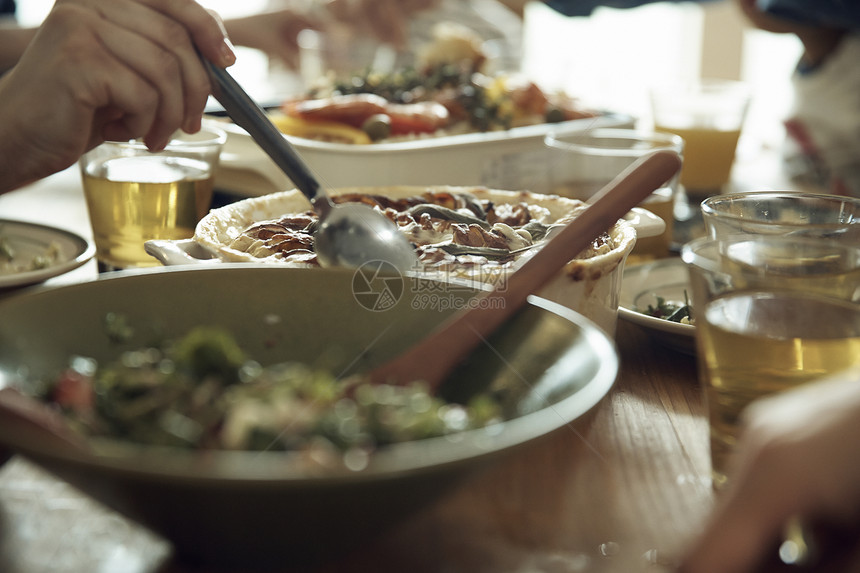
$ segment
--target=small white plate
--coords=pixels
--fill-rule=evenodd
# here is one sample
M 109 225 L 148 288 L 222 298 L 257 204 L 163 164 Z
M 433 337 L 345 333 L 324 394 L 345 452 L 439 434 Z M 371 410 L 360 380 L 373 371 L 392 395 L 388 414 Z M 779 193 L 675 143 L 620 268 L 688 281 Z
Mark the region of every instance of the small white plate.
M 47 252 L 55 244 L 58 257 L 49 265 L 40 269 L 21 271 L 5 271 L 0 268 L 0 288 L 18 287 L 38 283 L 80 267 L 95 255 L 95 247 L 93 243 L 71 232 L 57 228 L 38 224 L 4 219 L 0 219 L 0 236 L 14 248 L 15 260 L 28 261 Z
M 683 324 L 650 316 L 643 312 L 648 306 L 657 304 L 657 297 L 661 297 L 668 302 L 683 303 L 690 295 L 688 273 L 684 263 L 679 259 L 666 259 L 628 267 L 623 272 L 622 284 L 619 303 L 619 317 L 649 330 L 658 342 L 675 350 L 689 354 L 695 354 L 695 329 L 693 325 Z

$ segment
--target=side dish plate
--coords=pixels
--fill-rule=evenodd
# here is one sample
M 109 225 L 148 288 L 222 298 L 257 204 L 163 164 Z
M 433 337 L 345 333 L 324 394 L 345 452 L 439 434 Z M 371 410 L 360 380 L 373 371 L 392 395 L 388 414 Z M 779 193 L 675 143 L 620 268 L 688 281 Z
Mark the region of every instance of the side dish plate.
M 657 261 L 625 268 L 623 274 L 618 313 L 621 318 L 645 328 L 660 343 L 672 349 L 688 354 L 695 354 L 695 326 L 671 321 L 651 316 L 643 312 L 650 305 L 656 305 L 658 296 L 669 302 L 683 302 L 689 298 L 689 280 L 685 264 L 679 259 L 665 259 Z
M 38 283 L 70 271 L 81 266 L 95 255 L 95 247 L 93 243 L 74 233 L 58 228 L 32 223 L 4 219 L 0 219 L 0 240 L 13 251 L 12 261 L 0 260 L 0 288 L 18 287 Z M 39 268 L 31 268 L 30 264 L 35 258 L 51 254 L 46 266 Z

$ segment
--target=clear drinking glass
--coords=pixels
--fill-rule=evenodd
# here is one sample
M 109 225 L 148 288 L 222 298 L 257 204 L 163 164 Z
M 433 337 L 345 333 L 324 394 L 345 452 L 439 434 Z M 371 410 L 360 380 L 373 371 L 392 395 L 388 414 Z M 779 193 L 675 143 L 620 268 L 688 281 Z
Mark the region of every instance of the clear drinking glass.
M 704 200 L 701 204 L 702 215 L 708 236 L 717 238 L 734 234 L 785 235 L 839 239 L 860 245 L 860 199 L 834 195 L 791 192 L 748 192 L 714 196 Z
M 783 236 L 746 235 L 730 235 L 721 239 L 701 238 L 686 244 L 681 252 L 689 271 L 700 377 L 708 405 L 713 484 L 718 489 L 728 481 L 727 468 L 737 440 L 741 412 L 755 399 L 860 365 L 860 247 L 833 240 Z
M 704 79 L 699 81 L 664 85 L 652 88 L 649 92 L 655 130 L 679 135 L 685 140 L 684 163 L 680 175 L 680 182 L 689 196 L 708 196 L 721 193 L 729 182 L 738 142 L 746 116 L 751 97 L 749 86 L 742 82 L 716 79 Z
M 603 128 L 584 132 L 568 133 L 551 132 L 544 138 L 548 153 L 550 193 L 586 201 L 594 194 L 640 157 L 654 151 L 668 149 L 683 155 L 685 143 L 679 136 L 649 131 L 618 128 Z M 667 227 L 661 235 L 638 239 L 630 260 L 663 258 L 668 255 L 673 232 L 674 203 L 678 187 L 677 174 L 647 198 L 640 206 L 652 212 L 665 221 Z
M 223 130 L 209 122 L 196 134 L 177 132 L 163 151 L 150 152 L 142 141 L 105 142 L 82 156 L 79 162 L 100 270 L 110 270 L 136 267 L 159 266 L 159 262 L 145 251 L 144 242 L 153 239 L 182 239 L 192 237 L 197 223 L 208 210 L 212 200 L 214 175 L 226 137 Z

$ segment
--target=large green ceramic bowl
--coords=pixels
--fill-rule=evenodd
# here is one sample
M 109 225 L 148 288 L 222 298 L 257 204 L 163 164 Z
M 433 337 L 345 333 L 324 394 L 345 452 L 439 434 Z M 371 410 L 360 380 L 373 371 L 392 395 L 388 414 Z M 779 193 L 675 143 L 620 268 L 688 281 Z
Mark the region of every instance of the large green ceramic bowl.
M 170 539 L 181 558 L 197 563 L 291 563 L 312 560 L 344 550 L 376 534 L 437 497 L 458 480 L 511 451 L 582 418 L 605 396 L 616 378 L 618 361 L 614 346 L 604 333 L 575 312 L 536 298 L 467 361 L 445 385 L 451 394 L 488 383 L 506 385 L 507 422 L 447 437 L 402 443 L 375 452 L 365 470 L 319 470 L 288 454 L 239 452 L 198 453 L 111 444 L 96 455 L 50 446 L 7 417 L 0 416 L 0 443 L 26 456 L 100 501 Z M 346 270 L 290 269 L 242 264 L 183 269 L 178 267 L 109 276 L 87 283 L 28 292 L 0 302 L 0 385 L 26 386 L 65 367 L 71 354 L 106 360 L 120 351 L 105 334 L 104 319 L 107 312 L 122 313 L 137 328 L 129 346 L 140 347 L 156 332 L 178 335 L 201 323 L 228 327 L 250 354 L 264 364 L 296 359 L 316 363 L 322 356 L 335 371 L 364 369 L 399 352 L 476 295 L 474 290 L 417 278 L 393 276 L 385 283 L 367 284 L 362 275 Z

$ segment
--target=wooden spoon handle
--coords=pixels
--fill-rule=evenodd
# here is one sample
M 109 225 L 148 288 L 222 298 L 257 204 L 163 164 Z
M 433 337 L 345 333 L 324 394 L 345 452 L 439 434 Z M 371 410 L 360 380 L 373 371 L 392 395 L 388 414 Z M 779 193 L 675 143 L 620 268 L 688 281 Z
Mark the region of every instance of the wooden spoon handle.
M 50 449 L 55 452 L 66 453 L 72 451 L 84 454 L 89 449 L 84 439 L 71 428 L 61 413 L 51 409 L 43 403 L 12 388 L 0 388 L 0 423 L 6 430 L 17 435 L 27 435 L 31 444 L 37 444 L 44 449 Z
M 424 380 L 434 392 L 456 366 L 503 323 L 524 305 L 528 296 L 544 285 L 595 238 L 615 224 L 620 218 L 673 176 L 680 169 L 681 161 L 677 152 L 660 150 L 644 157 L 633 164 L 594 196 L 589 207 L 568 224 L 500 285 L 485 295 L 488 304 L 475 305 L 456 314 L 407 351 L 370 372 L 370 380 L 377 383 L 406 383 L 416 380 Z

